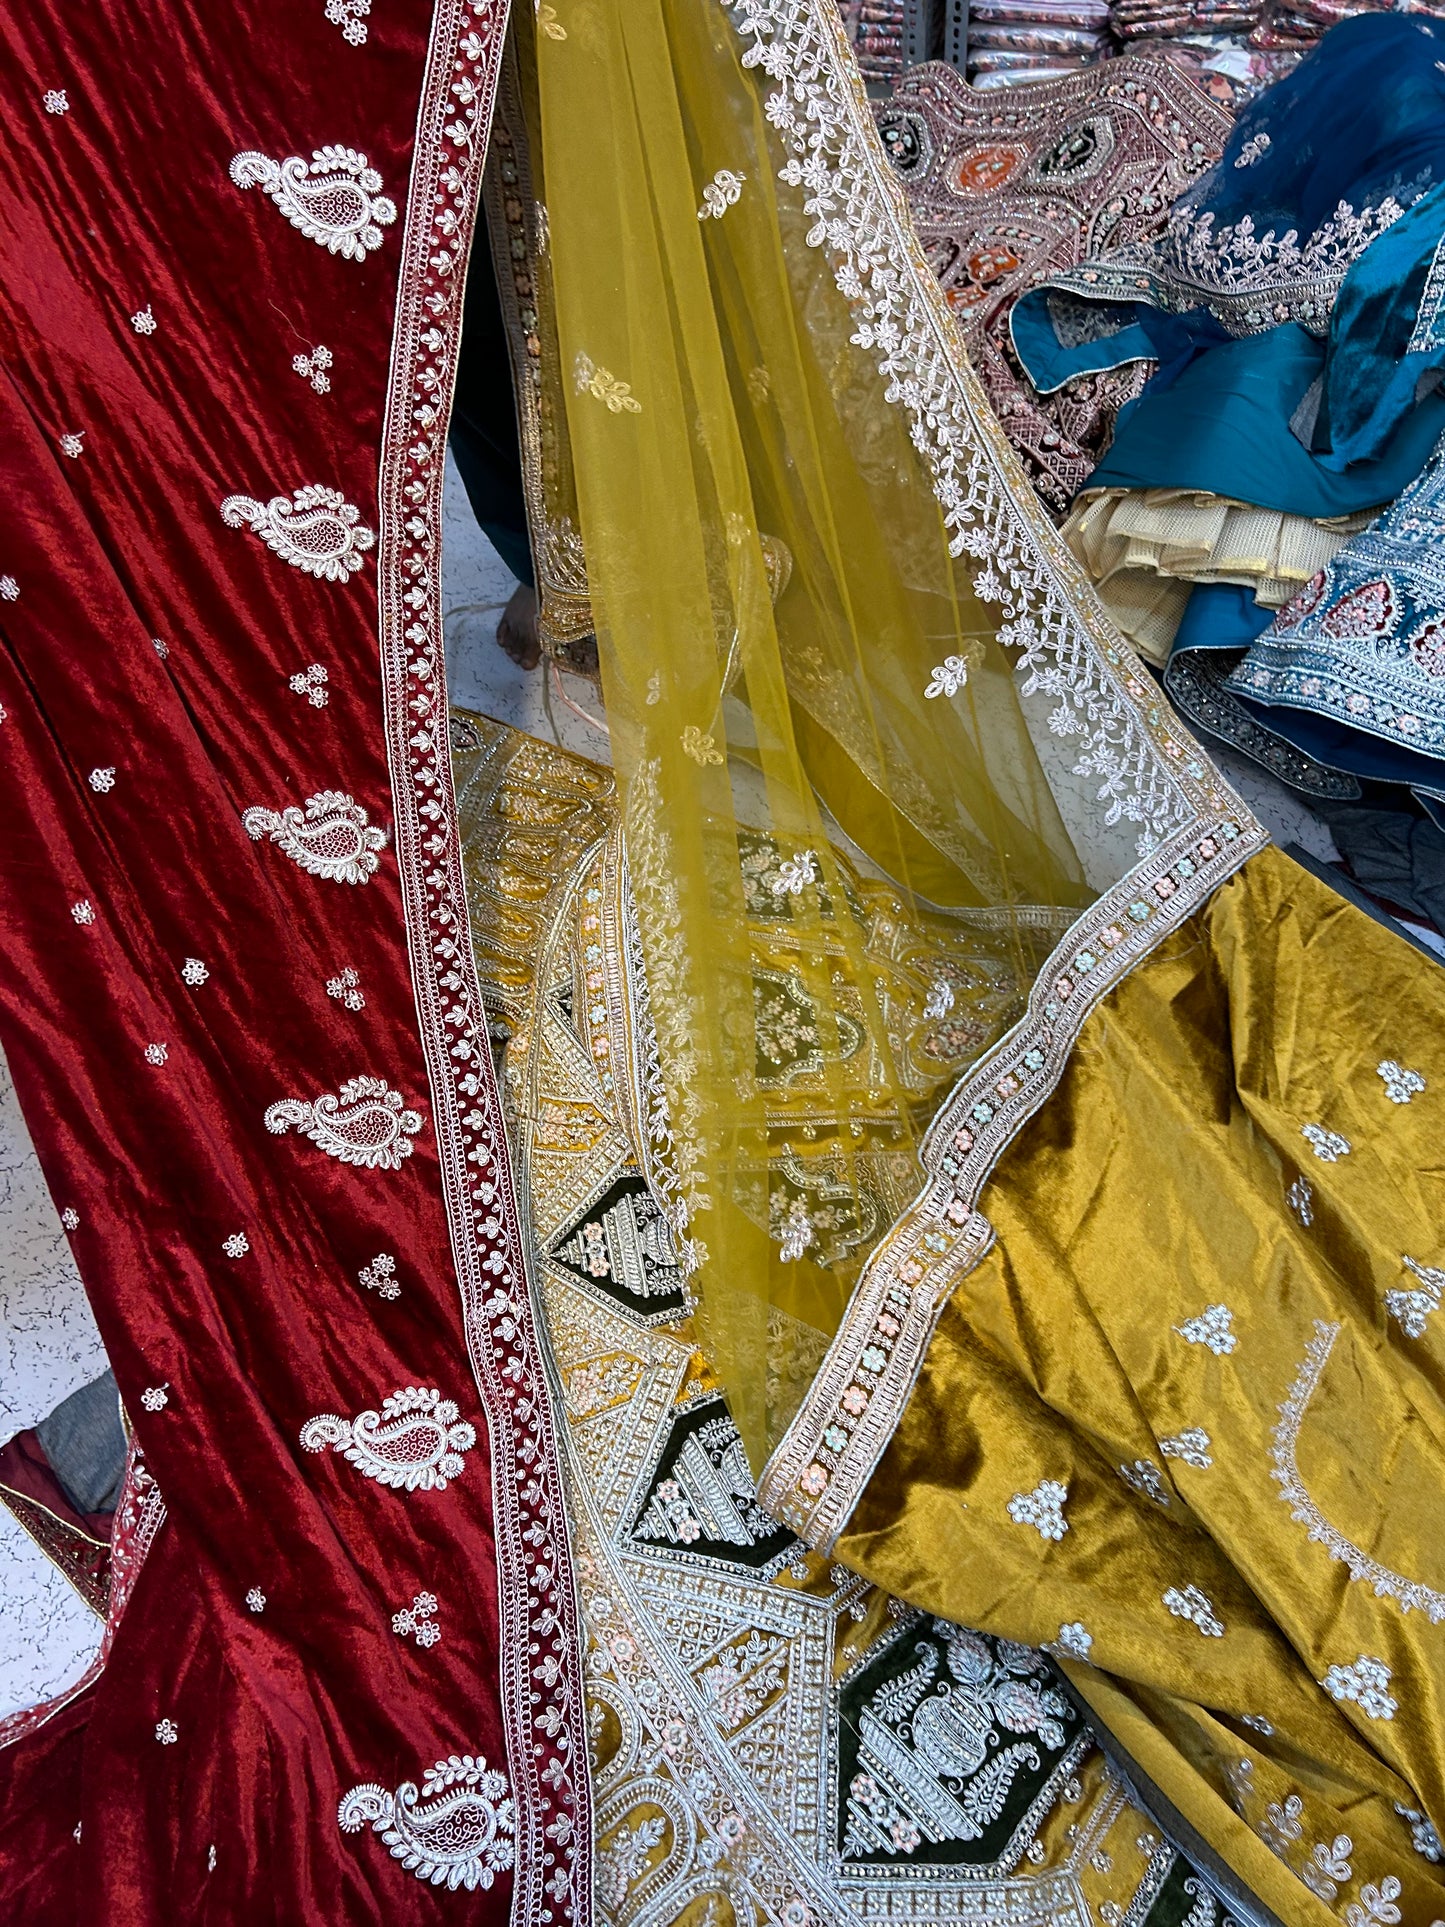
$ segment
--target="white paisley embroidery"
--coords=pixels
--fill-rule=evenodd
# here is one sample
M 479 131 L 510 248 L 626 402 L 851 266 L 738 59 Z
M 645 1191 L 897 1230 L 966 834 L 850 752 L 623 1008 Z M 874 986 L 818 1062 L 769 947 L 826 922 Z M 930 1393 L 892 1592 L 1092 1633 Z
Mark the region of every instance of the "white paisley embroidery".
M 363 555 L 375 545 L 375 531 L 359 522 L 360 511 L 338 491 L 319 483 L 296 488 L 290 501 L 282 494 L 263 502 L 240 493 L 225 497 L 220 506 L 221 519 L 231 528 L 249 527 L 282 560 L 320 579 L 345 582 L 362 566 Z
M 743 174 L 722 168 L 703 188 L 703 204 L 698 211 L 698 220 L 721 219 L 728 207 L 736 205 L 740 199 L 742 188 L 748 178 Z
M 513 1810 L 505 1775 L 487 1767 L 485 1756 L 452 1755 L 425 1771 L 420 1792 L 414 1782 L 403 1782 L 393 1795 L 374 1782 L 353 1787 L 339 1803 L 338 1822 L 343 1832 L 356 1833 L 368 1822 L 402 1865 L 420 1879 L 450 1890 L 491 1888 L 496 1873 L 513 1865 Z
M 443 1490 L 465 1470 L 464 1454 L 476 1444 L 476 1428 L 460 1418 L 458 1405 L 435 1389 L 405 1387 L 385 1398 L 379 1411 L 367 1408 L 350 1421 L 334 1414 L 320 1414 L 307 1421 L 300 1434 L 302 1449 L 314 1453 L 329 1448 L 339 1452 L 367 1477 L 395 1490 Z
M 396 1170 L 413 1149 L 412 1139 L 423 1129 L 422 1114 L 405 1106 L 403 1098 L 380 1079 L 365 1074 L 347 1080 L 336 1095 L 325 1093 L 312 1100 L 284 1099 L 272 1104 L 264 1114 L 266 1130 L 280 1136 L 293 1127 L 329 1155 L 362 1168 Z
M 386 844 L 385 831 L 369 824 L 367 810 L 342 791 L 322 791 L 307 799 L 304 809 L 291 804 L 279 812 L 260 806 L 248 807 L 242 814 L 242 826 L 253 842 L 268 837 L 309 874 L 348 884 L 364 884 L 378 868 L 378 853 Z
M 1404 1613 L 1419 1608 L 1433 1624 L 1445 1620 L 1445 1595 L 1383 1566 L 1323 1516 L 1305 1485 L 1298 1466 L 1298 1443 L 1305 1414 L 1320 1382 L 1341 1326 L 1318 1321 L 1287 1399 L 1278 1408 L 1280 1417 L 1273 1433 L 1273 1477 L 1280 1486 L 1280 1498 L 1290 1506 L 1294 1520 L 1305 1526 L 1310 1540 L 1323 1546 L 1330 1556 L 1348 1567 L 1352 1579 L 1369 1584 L 1377 1597 L 1395 1598 Z
M 381 193 L 383 180 L 364 154 L 339 144 L 314 149 L 310 163 L 295 155 L 280 162 L 252 149 L 234 155 L 229 167 L 230 178 L 239 189 L 260 186 L 295 228 L 333 253 L 359 262 L 383 243 L 381 229 L 397 220 L 397 205 Z

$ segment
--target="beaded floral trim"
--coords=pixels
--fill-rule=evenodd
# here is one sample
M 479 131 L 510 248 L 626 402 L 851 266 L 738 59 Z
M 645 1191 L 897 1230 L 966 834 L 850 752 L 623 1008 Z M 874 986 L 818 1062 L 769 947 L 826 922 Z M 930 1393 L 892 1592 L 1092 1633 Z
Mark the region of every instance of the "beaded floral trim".
M 870 1258 L 821 1369 L 759 1481 L 759 1496 L 767 1509 L 816 1548 L 829 1549 L 843 1530 L 903 1414 L 946 1298 L 993 1245 L 993 1228 L 976 1207 L 986 1181 L 1009 1142 L 1054 1091 L 1085 1020 L 1103 998 L 1268 840 L 1263 830 L 1247 817 L 1178 834 L 1088 909 L 1051 956 L 1032 989 L 1027 1016 L 956 1088 L 932 1125 L 924 1146 L 926 1185 Z
M 408 195 L 379 484 L 380 532 L 376 548 L 383 685 L 395 814 L 394 840 L 423 1045 L 432 1089 L 431 1113 L 472 1362 L 488 1424 L 498 1571 L 500 1695 L 516 1827 L 511 1917 L 532 1927 L 591 1918 L 591 1799 L 580 1675 L 580 1634 L 555 1432 L 527 1283 L 484 1010 L 473 959 L 450 760 L 440 584 L 444 458 L 470 241 L 476 219 L 507 12 L 500 0 L 437 0 L 419 109 L 416 151 Z

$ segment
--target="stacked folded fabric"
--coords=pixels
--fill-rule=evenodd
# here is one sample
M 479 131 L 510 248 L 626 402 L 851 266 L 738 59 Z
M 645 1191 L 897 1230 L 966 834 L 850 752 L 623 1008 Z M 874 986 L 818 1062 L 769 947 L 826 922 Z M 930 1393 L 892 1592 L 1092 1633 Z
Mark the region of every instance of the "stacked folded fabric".
M 1343 20 L 1359 13 L 1388 11 L 1418 13 L 1440 16 L 1445 10 L 1442 0 L 1407 0 L 1407 4 L 1390 5 L 1388 0 L 1267 0 L 1263 20 L 1251 36 L 1250 47 L 1267 51 L 1286 51 L 1302 54 L 1309 51 L 1329 29 Z
M 859 68 L 865 82 L 890 82 L 902 72 L 906 64 L 905 42 L 906 0 L 846 0 L 841 10 L 848 35 L 853 44 Z
M 1108 0 L 974 0 L 969 11 L 968 46 L 968 78 L 975 87 L 986 90 L 1070 73 L 1095 61 L 1112 51 L 1107 35 L 1110 11 Z

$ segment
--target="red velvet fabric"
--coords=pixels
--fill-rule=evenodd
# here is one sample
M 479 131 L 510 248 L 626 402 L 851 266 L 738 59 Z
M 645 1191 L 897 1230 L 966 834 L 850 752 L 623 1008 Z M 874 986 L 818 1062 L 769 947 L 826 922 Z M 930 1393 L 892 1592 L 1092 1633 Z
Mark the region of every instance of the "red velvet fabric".
M 405 242 L 417 127 L 434 146 L 458 36 L 483 34 L 476 70 L 494 66 L 505 6 L 375 0 L 364 44 L 350 45 L 319 0 L 140 0 L 127 7 L 33 0 L 0 16 L 0 873 L 0 1035 L 56 1204 L 78 1215 L 71 1242 L 128 1410 L 168 1510 L 96 1687 L 0 1755 L 0 1918 L 11 1925 L 504 1920 L 584 1917 L 556 1847 L 586 1827 L 585 1793 L 570 1772 L 581 1722 L 569 1572 L 545 1449 L 519 1470 L 500 1372 L 545 1445 L 544 1401 L 524 1304 L 484 1331 L 457 1283 L 479 1256 L 455 1243 L 462 1180 L 497 1196 L 481 1242 L 490 1273 L 525 1296 L 506 1175 L 485 1150 L 499 1135 L 489 1059 L 474 1050 L 472 1125 L 460 1124 L 438 1068 L 452 1044 L 414 996 L 424 856 L 396 834 L 362 885 L 310 874 L 240 816 L 343 791 L 380 827 L 416 820 L 417 798 L 391 789 L 410 723 L 378 655 L 377 547 L 350 581 L 316 580 L 218 513 L 232 493 L 267 500 L 313 482 L 340 490 L 375 530 L 394 324 L 426 269 Z M 419 1879 L 370 1828 L 343 1833 L 336 1804 L 358 1782 L 393 1791 L 451 1753 L 485 1756 L 511 1783 L 520 1871 L 468 1892 Z M 227 172 L 238 151 L 307 158 L 327 142 L 362 150 L 401 212 L 364 261 L 329 252 Z M 393 1490 L 299 1434 L 318 1413 L 349 1419 L 412 1385 L 452 1398 L 479 1438 L 446 1490 Z M 333 1093 L 359 1074 L 381 1079 L 425 1120 L 398 1169 L 367 1169 L 263 1120 L 275 1103 Z M 433 780 L 433 897 L 452 904 L 460 997 L 481 1037 L 453 856 L 450 796 Z M 435 311 L 440 377 L 426 460 L 438 469 L 465 264 L 465 231 L 457 241 L 455 310 Z M 528 1476 L 554 1534 L 523 1592 L 515 1496 Z M 424 1649 L 391 1622 L 422 1591 L 436 1595 L 440 1641 Z M 450 150 L 473 192 L 486 134 L 485 97 Z M 394 1256 L 399 1297 L 384 1300 L 357 1276 L 379 1252 Z M 333 356 L 323 395 L 291 363 L 321 343 Z M 324 708 L 288 686 L 312 662 L 327 670 Z M 365 1007 L 350 1010 L 326 985 L 354 969 Z M 436 488 L 415 512 L 440 537 Z M 393 406 L 393 443 L 419 433 Z M 550 1740 L 522 1723 L 550 1713 Z

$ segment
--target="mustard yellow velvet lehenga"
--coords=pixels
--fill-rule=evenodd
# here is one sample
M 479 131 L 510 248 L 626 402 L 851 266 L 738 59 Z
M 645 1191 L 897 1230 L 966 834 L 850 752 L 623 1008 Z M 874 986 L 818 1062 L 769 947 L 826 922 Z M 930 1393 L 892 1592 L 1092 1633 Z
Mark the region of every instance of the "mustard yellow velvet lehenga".
M 776 1520 L 906 1602 L 1053 1655 L 1128 1772 L 1192 1840 L 1237 1917 L 1368 1927 L 1445 1919 L 1437 1825 L 1445 1819 L 1445 1218 L 1441 980 L 1435 967 L 1282 857 L 1168 709 L 1035 502 L 985 404 L 917 245 L 828 0 L 560 0 L 519 22 L 518 120 L 493 181 L 493 238 L 518 327 L 521 413 L 545 632 L 554 646 L 595 630 L 617 785 L 619 922 L 594 914 L 577 954 L 601 1094 L 636 1093 L 646 1191 L 671 1237 L 696 1328 Z M 622 1032 L 603 1022 L 619 984 L 632 1002 Z

